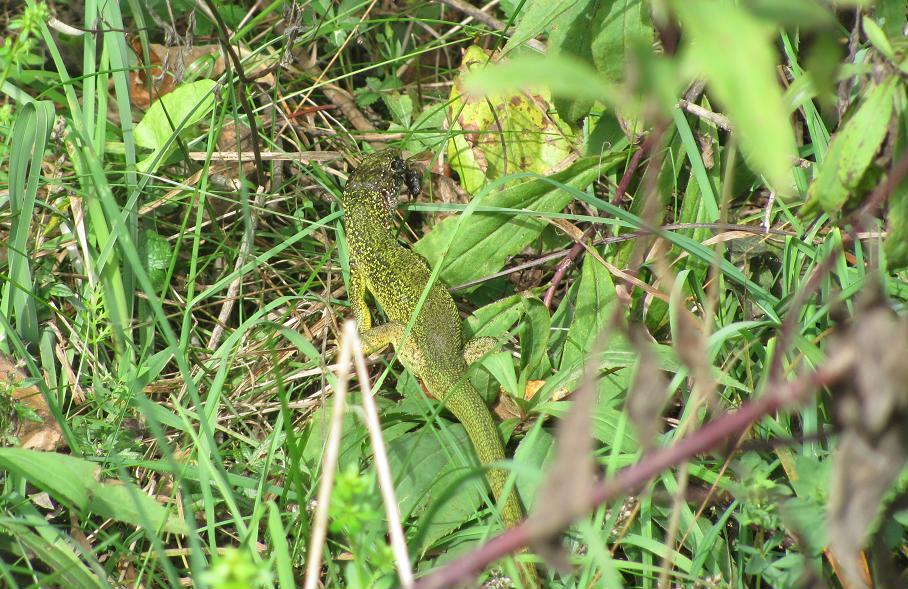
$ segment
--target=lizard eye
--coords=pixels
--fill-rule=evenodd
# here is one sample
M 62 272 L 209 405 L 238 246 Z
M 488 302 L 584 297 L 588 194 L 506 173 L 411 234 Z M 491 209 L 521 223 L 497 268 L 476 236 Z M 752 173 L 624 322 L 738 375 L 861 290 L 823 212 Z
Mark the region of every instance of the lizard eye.
M 401 157 L 395 155 L 390 163 L 391 172 L 396 176 L 403 176 L 407 171 L 407 167 L 405 163 Z

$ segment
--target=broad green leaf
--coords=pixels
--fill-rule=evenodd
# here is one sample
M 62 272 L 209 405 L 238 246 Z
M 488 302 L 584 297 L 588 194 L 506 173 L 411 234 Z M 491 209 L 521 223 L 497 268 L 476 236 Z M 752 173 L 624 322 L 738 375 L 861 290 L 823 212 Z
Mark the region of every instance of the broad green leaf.
M 629 52 L 636 46 L 652 44 L 653 30 L 649 22 L 649 12 L 640 0 L 579 0 L 552 23 L 549 39 L 549 55 L 571 56 L 585 63 L 594 65 L 598 73 L 598 78 L 610 83 L 618 84 L 623 81 Z M 557 94 L 555 101 L 559 114 L 573 125 L 586 115 L 596 100 L 603 100 L 598 97 L 580 97 L 569 94 Z M 635 113 L 636 101 L 623 101 L 616 108 L 623 121 L 635 121 L 639 118 Z M 634 128 L 634 123 L 629 123 L 627 128 Z
M 580 280 L 573 285 L 568 296 L 558 312 L 564 314 L 552 320 L 554 325 L 568 325 L 566 335 L 562 338 L 552 338 L 560 348 L 560 357 L 556 354 L 558 369 L 557 378 L 549 378 L 545 387 L 535 395 L 541 399 L 549 398 L 553 391 L 563 387 L 572 390 L 578 386 L 595 341 L 607 327 L 614 314 L 617 302 L 615 286 L 610 273 L 592 256 L 588 255 L 584 258 Z M 602 398 L 612 398 L 623 393 L 630 385 L 633 367 L 637 360 L 637 353 L 620 334 L 612 332 L 607 342 L 606 350 L 596 362 L 601 374 L 599 381 L 599 390 Z
M 525 0 L 501 0 L 499 6 L 508 19 L 513 19 L 516 21 L 523 15 L 523 11 L 515 14 L 518 8 L 522 8 L 525 7 Z
M 0 468 L 15 473 L 58 500 L 80 510 L 86 509 L 89 503 L 91 489 L 98 485 L 96 477 L 98 470 L 97 465 L 82 459 L 62 454 L 14 448 L 0 448 Z
M 309 421 L 309 429 L 303 451 L 302 457 L 307 464 L 312 465 L 320 463 L 328 433 L 328 420 L 330 419 L 332 403 L 328 401 L 314 412 Z M 349 465 L 358 463 L 362 456 L 362 449 L 366 434 L 358 424 L 354 414 L 346 412 L 341 425 L 344 435 L 342 435 L 338 461 L 338 468 L 343 469 Z
M 449 285 L 455 285 L 493 273 L 504 267 L 508 257 L 518 253 L 538 236 L 546 225 L 544 221 L 511 211 L 495 212 L 477 211 L 469 218 L 469 227 L 457 232 L 458 219 L 454 216 L 444 219 L 414 245 L 414 250 L 425 257 L 431 265 L 442 264 L 441 279 Z M 571 195 L 542 179 L 534 179 L 484 197 L 483 206 L 496 208 L 548 212 L 560 212 L 571 200 Z M 620 160 L 620 154 L 601 158 L 585 158 L 553 177 L 557 181 L 582 189 Z M 450 242 L 450 247 L 444 260 L 440 259 Z
M 592 256 L 587 255 L 584 260 L 570 327 L 565 342 L 560 366 L 563 370 L 585 360 L 595 342 L 612 317 L 617 301 L 616 289 L 609 271 Z M 615 348 L 617 334 L 612 334 L 609 341 L 609 348 Z
M 591 51 L 593 60 L 597 70 L 607 81 L 617 83 L 624 79 L 627 59 L 631 50 L 642 43 L 652 44 L 654 33 L 649 16 L 649 9 L 642 0 L 613 0 L 600 2 L 593 21 L 601 23 L 592 42 Z
M 216 81 L 208 79 L 203 79 L 182 85 L 152 103 L 142 119 L 136 126 L 134 133 L 136 144 L 142 147 L 153 150 L 153 153 L 137 165 L 140 170 L 147 172 L 151 170 L 152 166 L 163 159 L 175 144 L 174 138 L 178 131 L 182 131 L 197 123 L 208 114 L 215 104 L 214 89 Z
M 500 385 L 511 397 L 518 398 L 522 398 L 518 384 L 518 379 L 515 370 L 513 359 L 509 350 L 500 352 L 489 354 L 481 360 L 482 366 L 492 374 L 495 379 Z
M 828 152 L 816 178 L 809 188 L 809 199 L 799 214 L 806 219 L 813 216 L 820 207 L 829 214 L 837 214 L 846 203 L 859 184 L 886 136 L 893 109 L 893 98 L 897 79 L 891 77 L 869 89 L 854 116 L 844 124 L 831 140 Z
M 773 29 L 731 1 L 677 0 L 673 3 L 685 34 L 685 60 L 693 75 L 703 75 L 706 79 L 710 90 L 721 103 L 733 125 L 747 162 L 754 170 L 764 176 L 773 190 L 783 197 L 792 195 L 794 190 L 793 164 L 797 153 L 795 140 L 777 78 L 777 54 L 773 44 Z
M 747 3 L 748 9 L 757 16 L 788 27 L 808 28 L 829 27 L 836 25 L 836 21 L 830 8 L 817 0 L 799 0 L 795 3 L 788 0 L 752 0 Z
M 551 365 L 547 354 L 549 338 L 551 327 L 551 315 L 540 300 L 536 298 L 523 298 L 525 309 L 523 327 L 519 334 L 521 355 L 520 359 L 521 367 L 521 384 L 525 387 L 527 380 L 544 378 L 551 373 Z
M 215 80 L 204 79 L 181 85 L 152 103 L 142 119 L 135 127 L 135 137 L 137 145 L 148 149 L 157 150 L 166 146 L 178 128 L 186 128 L 200 121 L 214 105 L 214 96 L 212 91 L 216 84 Z
M 433 504 L 438 509 L 426 515 L 432 519 L 423 522 L 420 528 L 422 539 L 417 549 L 420 553 L 429 548 L 439 539 L 460 526 L 475 515 L 482 501 L 480 489 L 485 487 L 485 483 L 478 484 L 460 480 L 470 471 L 453 463 L 452 457 L 457 455 L 474 456 L 474 451 L 464 428 L 458 424 L 448 424 L 444 435 L 436 435 L 424 429 L 405 434 L 388 443 L 388 458 L 396 484 L 396 489 L 401 512 L 404 516 L 422 514 Z M 457 448 L 441 446 L 453 442 Z M 449 487 L 459 483 L 455 490 Z
M 185 521 L 178 517 L 174 508 L 169 509 L 164 506 L 135 486 L 128 484 L 122 484 L 118 481 L 109 481 L 93 487 L 88 507 L 90 511 L 99 515 L 135 525 L 147 524 L 154 533 L 160 530 L 171 533 L 183 534 L 187 532 Z
M 874 5 L 874 16 L 878 19 L 888 38 L 892 39 L 904 36 L 904 29 L 908 21 L 906 13 L 904 0 L 881 0 Z
M 887 234 L 884 242 L 884 246 L 889 270 L 897 270 L 908 267 L 908 188 L 903 184 L 895 190 L 890 198 L 889 211 L 887 215 Z
M 580 0 L 562 14 L 553 22 L 549 35 L 549 55 L 568 55 L 590 64 L 594 63 L 591 47 L 593 38 L 603 26 L 600 18 L 606 11 L 596 10 L 596 6 L 600 4 L 599 0 Z M 569 96 L 555 96 L 554 103 L 560 116 L 569 123 L 575 124 L 588 114 L 595 101 L 590 97 L 580 98 Z
M 535 504 L 536 495 L 541 479 L 535 477 L 527 476 L 524 472 L 546 472 L 546 466 L 552 459 L 554 455 L 554 437 L 549 431 L 540 428 L 531 435 L 526 436 L 520 443 L 515 451 L 514 460 L 525 468 L 517 472 L 516 486 L 526 509 L 530 512 Z
M 156 530 L 160 529 L 175 533 L 186 533 L 185 523 L 134 485 L 117 481 L 101 482 L 97 480 L 98 466 L 86 460 L 68 455 L 15 448 L 1 448 L 0 453 L 0 468 L 17 474 L 59 501 L 81 511 L 85 510 L 133 525 L 146 523 Z M 141 509 L 144 518 L 138 517 Z
M 632 451 L 640 447 L 631 427 L 625 426 L 626 418 L 621 409 L 600 403 L 593 414 L 593 435 L 599 440 L 611 448 L 616 448 L 620 452 Z M 540 413 L 560 418 L 566 414 L 570 407 L 570 402 L 563 401 L 547 402 L 537 407 Z
M 498 337 L 509 329 L 519 320 L 524 311 L 522 295 L 513 295 L 488 304 L 476 310 L 464 321 L 465 337 L 470 338 L 482 336 Z
M 785 470 L 790 474 L 791 486 L 796 496 L 780 505 L 782 516 L 791 529 L 800 529 L 806 547 L 814 554 L 820 554 L 824 548 L 828 546 L 828 539 L 826 527 L 826 507 L 828 503 L 833 460 L 797 455 L 793 464 Z
M 466 92 L 464 88 L 464 75 L 485 69 L 489 61 L 489 54 L 481 47 L 471 46 L 465 53 L 459 73 L 452 89 L 448 108 L 452 134 L 448 146 L 448 156 L 452 166 L 459 176 L 463 187 L 470 193 L 474 193 L 491 181 L 516 172 L 534 172 L 546 175 L 556 169 L 562 169 L 576 151 L 573 131 L 553 111 L 549 91 L 535 83 L 530 87 L 516 87 L 499 91 L 490 91 L 480 95 Z
M 620 106 L 625 98 L 619 88 L 609 83 L 598 75 L 594 69 L 579 59 L 562 55 L 541 57 L 518 57 L 471 71 L 464 81 L 464 88 L 467 92 L 479 94 L 505 91 L 527 86 L 544 87 L 556 96 L 566 96 L 600 101 L 611 106 Z
M 412 99 L 408 94 L 402 93 L 388 93 L 381 96 L 384 102 L 391 114 L 392 120 L 402 126 L 407 127 L 411 124 L 413 112 L 413 103 Z
M 871 43 L 882 55 L 891 60 L 895 59 L 895 52 L 888 38 L 884 32 L 871 17 L 865 15 L 862 19 L 862 27 L 865 34 Z
M 599 74 L 608 82 L 616 84 L 625 81 L 627 62 L 632 52 L 641 47 L 649 48 L 653 42 L 655 34 L 649 16 L 650 10 L 642 0 L 613 0 L 600 3 L 593 20 L 602 24 L 596 32 L 591 47 L 593 61 Z M 631 138 L 645 131 L 637 100 L 624 100 L 616 109 L 616 114 L 621 121 L 626 134 Z

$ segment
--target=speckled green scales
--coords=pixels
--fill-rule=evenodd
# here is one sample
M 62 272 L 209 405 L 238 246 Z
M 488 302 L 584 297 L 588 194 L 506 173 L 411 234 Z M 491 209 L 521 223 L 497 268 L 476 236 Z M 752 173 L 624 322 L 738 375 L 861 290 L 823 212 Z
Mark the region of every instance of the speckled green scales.
M 495 345 L 495 338 L 480 338 L 464 344 L 461 318 L 449 293 L 440 281 L 433 284 L 402 348 L 399 344 L 430 278 L 430 269 L 421 257 L 398 243 L 395 236 L 393 215 L 400 186 L 405 183 L 412 193 L 418 191 L 418 183 L 397 150 L 389 149 L 366 157 L 358 169 L 351 174 L 342 198 L 346 236 L 349 250 L 351 271 L 349 297 L 368 354 L 393 344 L 404 366 L 422 380 L 428 393 L 444 404 L 465 427 L 482 465 L 504 460 L 504 450 L 499 432 L 486 405 L 467 377 L 467 364 L 480 357 Z M 512 492 L 504 502 L 501 515 L 509 527 L 522 519 L 523 511 L 517 494 Z M 368 291 L 388 317 L 389 323 L 374 327 L 365 299 Z M 507 473 L 499 468 L 488 471 L 488 480 L 495 496 L 500 501 Z

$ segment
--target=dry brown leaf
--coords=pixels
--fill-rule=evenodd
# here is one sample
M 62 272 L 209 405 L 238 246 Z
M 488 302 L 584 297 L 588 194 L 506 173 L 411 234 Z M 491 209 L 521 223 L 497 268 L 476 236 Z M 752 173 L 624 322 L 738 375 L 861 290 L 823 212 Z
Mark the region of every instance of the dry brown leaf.
M 525 420 L 527 417 L 516 402 L 511 397 L 502 386 L 500 387 L 497 401 L 493 407 L 493 412 L 499 419 L 504 420 L 514 418 Z M 529 380 L 526 384 L 524 391 L 524 400 L 531 400 L 546 383 L 544 380 Z M 552 394 L 551 401 L 557 401 L 566 397 L 570 392 L 566 387 L 561 387 Z
M 569 569 L 569 560 L 558 540 L 560 533 L 577 517 L 587 512 L 590 506 L 591 492 L 595 482 L 595 466 L 593 458 L 594 440 L 592 426 L 592 418 L 598 398 L 594 367 L 591 362 L 586 368 L 581 386 L 572 397 L 573 403 L 557 428 L 555 457 L 548 469 L 545 480 L 539 490 L 535 506 L 528 520 L 533 548 L 551 565 L 560 569 Z M 596 350 L 589 356 L 594 359 L 598 354 L 599 345 Z
M 238 126 L 232 122 L 227 122 L 222 127 L 217 139 L 218 150 L 222 152 L 234 152 L 238 153 L 251 151 L 253 149 L 251 133 L 251 129 L 245 125 Z M 209 199 L 209 203 L 218 217 L 232 212 L 238 208 L 239 202 L 234 199 Z M 239 166 L 235 164 L 225 166 L 221 174 L 231 185 L 241 177 Z M 242 176 L 248 178 L 255 176 L 256 165 L 254 161 L 244 161 L 242 165 Z
M 62 430 L 51 412 L 43 395 L 37 387 L 27 384 L 27 377 L 13 361 L 7 356 L 0 353 L 0 380 L 3 384 L 0 394 L 9 396 L 12 401 L 19 403 L 31 410 L 40 421 L 36 421 L 32 419 L 20 419 L 11 433 L 18 437 L 23 448 L 47 451 L 53 451 L 65 446 L 65 442 Z
M 50 496 L 47 492 L 38 492 L 28 496 L 32 503 L 37 506 L 51 511 L 55 509 L 55 506 Z
M 493 413 L 502 421 L 515 418 L 519 419 L 523 419 L 522 411 L 515 401 L 502 388 L 492 409 Z
M 130 94 L 134 105 L 142 110 L 146 110 L 154 100 L 172 91 L 186 77 L 215 79 L 225 72 L 225 61 L 220 44 L 201 45 L 192 47 L 178 46 L 169 47 L 153 43 L 148 45 L 150 62 L 147 66 L 134 69 L 130 74 Z M 244 61 L 244 72 L 247 77 L 253 77 L 275 63 L 277 59 L 263 59 L 257 56 L 255 64 L 245 61 L 252 53 L 240 47 L 239 55 Z M 140 39 L 135 36 L 131 41 L 131 47 L 141 65 L 146 65 Z M 265 86 L 273 86 L 275 82 L 273 75 L 269 73 L 257 80 Z M 149 88 L 149 76 L 151 84 Z
M 908 321 L 897 316 L 887 305 L 878 290 L 859 305 L 852 324 L 835 336 L 830 345 L 831 354 L 836 350 L 852 346 L 862 360 L 856 363 L 850 378 L 838 400 L 838 417 L 843 431 L 834 456 L 828 512 L 829 548 L 839 562 L 846 581 L 857 587 L 872 586 L 864 568 L 862 551 L 880 515 L 883 499 L 908 461 L 908 368 L 904 352 L 908 336 Z M 896 586 L 885 579 L 877 579 L 878 586 Z
M 650 449 L 656 437 L 662 430 L 662 415 L 669 383 L 661 369 L 658 361 L 643 333 L 641 328 L 630 330 L 630 340 L 639 356 L 639 363 L 626 402 L 629 417 L 635 427 L 638 439 L 644 449 Z
M 529 380 L 525 386 L 524 397 L 527 400 L 531 400 L 546 383 L 548 381 L 542 380 Z M 566 397 L 570 392 L 566 387 L 561 387 L 552 394 L 551 401 L 557 401 Z

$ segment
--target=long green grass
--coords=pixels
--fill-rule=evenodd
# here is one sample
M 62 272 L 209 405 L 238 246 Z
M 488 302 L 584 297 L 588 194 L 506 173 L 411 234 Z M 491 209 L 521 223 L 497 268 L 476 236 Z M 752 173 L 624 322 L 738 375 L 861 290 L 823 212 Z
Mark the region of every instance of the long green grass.
M 470 376 L 498 414 L 510 456 L 511 481 L 537 518 L 562 507 L 535 503 L 557 450 L 557 426 L 591 374 L 597 401 L 588 422 L 597 477 L 613 476 L 724 415 L 826 367 L 835 338 L 851 337 L 873 309 L 889 308 L 893 325 L 904 321 L 908 291 L 905 188 L 898 182 L 869 218 L 855 214 L 895 173 L 904 150 L 903 8 L 897 1 L 860 9 L 865 22 L 816 2 L 803 9 L 719 2 L 740 28 L 728 33 L 774 62 L 727 70 L 737 54 L 697 53 L 693 35 L 708 47 L 726 32 L 703 15 L 705 2 L 671 2 L 658 33 L 647 15 L 662 2 L 503 2 L 486 10 L 504 30 L 468 19 L 445 2 L 57 2 L 51 7 L 29 0 L 5 12 L 0 62 L 0 371 L 0 585 L 11 587 L 302 587 L 315 512 L 327 507 L 330 523 L 318 579 L 323 587 L 394 587 L 398 582 L 357 385 L 348 401 L 330 506 L 315 504 L 333 403 L 349 268 L 338 195 L 360 155 L 392 144 L 427 161 L 420 200 L 400 207 L 401 239 L 430 261 L 464 313 L 466 334 L 495 337 L 501 344 Z M 848 490 L 834 456 L 849 425 L 838 413 L 859 386 L 847 377 L 762 418 L 752 427 L 576 520 L 554 540 L 569 569 L 542 568 L 545 587 L 859 588 L 828 530 L 843 530 L 829 499 Z M 418 577 L 480 547 L 503 529 L 464 431 L 388 353 L 369 362 L 410 560 Z M 878 582 L 908 583 L 904 451 L 873 509 L 849 535 L 873 535 L 878 548 L 861 553 Z M 891 117 L 876 122 L 885 139 L 838 155 L 834 150 L 875 84 L 892 83 Z M 486 76 L 463 77 L 457 67 L 470 44 L 506 52 L 509 62 Z M 480 572 L 487 588 L 517 583 L 516 559 L 544 563 L 537 544 Z M 508 150 L 496 174 L 479 172 L 455 137 Z M 835 182 L 827 163 L 861 178 L 840 180 L 850 200 L 833 203 L 811 186 Z M 529 82 L 545 112 L 536 119 L 505 104 Z M 168 73 L 145 64 L 168 44 L 197 49 L 195 68 L 171 49 Z M 562 279 L 552 286 L 557 265 L 589 226 L 597 228 Z M 159 111 L 138 99 L 166 80 L 176 87 Z M 566 156 L 554 170 L 526 145 L 543 141 Z M 904 383 L 892 376 L 892 429 L 904 416 Z M 457 125 L 488 105 L 501 105 L 482 130 Z M 859 362 L 885 373 L 887 359 L 858 348 Z M 688 95 L 699 111 L 680 109 L 676 101 L 702 78 L 707 90 Z M 256 117 L 259 169 L 248 136 L 248 106 Z M 763 134 L 763 115 L 793 143 Z M 242 77 L 224 53 L 225 42 L 243 59 Z M 37 451 L 18 448 L 24 437 L 37 434 Z M 865 301 L 877 284 L 883 293 L 875 308 Z M 230 36 L 208 15 L 215 6 Z M 625 20 L 602 17 L 610 6 Z M 580 492 L 566 477 L 564 494 Z M 241 150 L 244 162 L 223 160 Z

